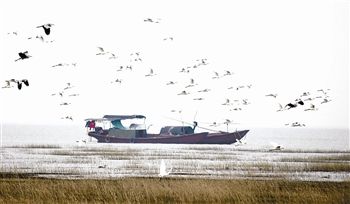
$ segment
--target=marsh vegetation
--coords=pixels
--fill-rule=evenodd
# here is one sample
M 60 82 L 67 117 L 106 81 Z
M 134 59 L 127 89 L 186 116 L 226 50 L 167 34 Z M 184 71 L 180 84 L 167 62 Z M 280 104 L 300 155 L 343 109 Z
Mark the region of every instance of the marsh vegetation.
M 98 202 L 99 203 L 319 203 L 347 203 L 350 199 L 350 182 L 314 182 L 279 180 L 248 180 L 204 179 L 162 178 L 128 178 L 113 180 L 72 180 L 13 178 L 2 178 L 0 184 L 0 203 L 59 203 L 63 202 L 74 203 Z

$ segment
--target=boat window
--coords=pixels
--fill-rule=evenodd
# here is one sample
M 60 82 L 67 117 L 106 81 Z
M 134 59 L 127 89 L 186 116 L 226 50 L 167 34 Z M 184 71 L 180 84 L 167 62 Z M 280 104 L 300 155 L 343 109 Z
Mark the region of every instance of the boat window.
M 113 120 L 115 121 L 111 121 L 111 122 L 113 126 L 113 128 L 122 129 L 127 129 L 122 125 L 120 120 Z

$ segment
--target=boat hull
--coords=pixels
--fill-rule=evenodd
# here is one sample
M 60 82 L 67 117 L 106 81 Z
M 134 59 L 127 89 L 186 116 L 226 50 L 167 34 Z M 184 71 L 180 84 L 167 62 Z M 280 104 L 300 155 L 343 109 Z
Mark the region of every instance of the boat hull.
M 176 144 L 197 144 L 202 140 L 208 135 L 208 132 L 198 133 L 186 135 L 180 135 L 176 136 L 170 135 L 148 134 L 147 137 L 133 138 L 121 137 L 104 135 L 97 132 L 89 132 L 88 135 L 97 139 L 99 143 L 155 143 Z
M 243 131 L 238 131 L 227 133 L 228 132 L 220 133 L 212 133 L 208 134 L 205 138 L 198 143 L 199 144 L 232 144 L 236 142 L 238 141 L 236 140 L 240 140 L 250 131 L 248 130 L 241 130 Z
M 147 137 L 132 138 L 113 136 L 108 136 L 108 134 L 102 134 L 98 132 L 89 132 L 88 135 L 97 139 L 99 143 L 154 143 L 177 144 L 232 144 L 241 139 L 250 131 L 248 130 L 239 131 L 228 133 L 210 133 L 206 132 L 182 135 L 173 135 L 161 134 L 163 135 L 157 134 L 147 134 Z

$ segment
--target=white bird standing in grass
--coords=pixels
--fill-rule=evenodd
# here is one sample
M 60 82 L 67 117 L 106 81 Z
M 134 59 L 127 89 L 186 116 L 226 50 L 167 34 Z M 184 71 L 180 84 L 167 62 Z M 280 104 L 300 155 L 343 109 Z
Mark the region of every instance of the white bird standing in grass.
M 161 160 L 160 166 L 159 169 L 159 176 L 162 177 L 169 175 L 172 169 L 172 168 L 168 171 L 166 171 L 166 166 L 164 160 Z

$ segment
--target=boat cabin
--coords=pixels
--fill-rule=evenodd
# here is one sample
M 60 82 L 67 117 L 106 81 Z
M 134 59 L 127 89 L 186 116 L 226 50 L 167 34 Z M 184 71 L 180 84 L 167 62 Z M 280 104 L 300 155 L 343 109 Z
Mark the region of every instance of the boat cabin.
M 92 131 L 98 132 L 101 134 L 107 135 L 113 137 L 113 136 L 118 137 L 134 138 L 139 137 L 146 137 L 147 135 L 145 125 L 145 119 L 146 117 L 142 115 L 106 115 L 102 117 L 104 118 L 89 118 L 84 120 L 88 122 L 93 121 L 97 123 L 95 128 L 89 130 Z M 139 120 L 143 120 L 142 124 Z
M 190 126 L 166 126 L 161 128 L 160 134 L 176 135 L 193 134 L 195 129 Z

